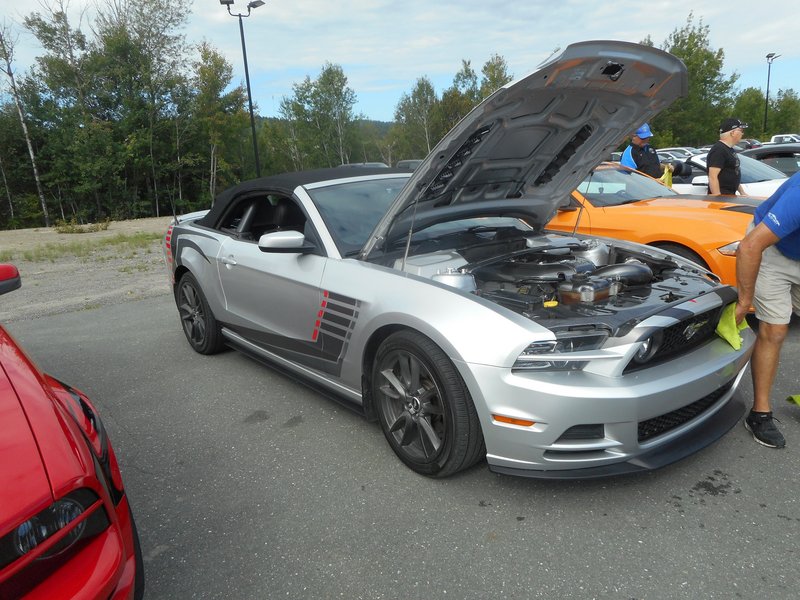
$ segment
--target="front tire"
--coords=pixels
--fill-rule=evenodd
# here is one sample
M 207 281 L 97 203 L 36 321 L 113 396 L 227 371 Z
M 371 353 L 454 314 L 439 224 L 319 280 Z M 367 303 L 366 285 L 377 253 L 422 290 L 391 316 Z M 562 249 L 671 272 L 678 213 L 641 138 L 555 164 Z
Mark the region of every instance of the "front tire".
M 666 243 L 655 246 L 661 249 L 671 252 L 695 263 L 702 267 L 703 269 L 710 270 L 706 262 L 696 253 L 692 250 L 682 245 L 669 243 Z
M 135 567 L 134 591 L 133 600 L 143 600 L 145 588 L 145 578 L 143 557 L 140 540 L 137 527 L 129 503 L 129 513 L 134 545 Z
M 188 342 L 197 353 L 209 355 L 217 353 L 223 349 L 223 340 L 220 326 L 216 320 L 195 277 L 187 272 L 181 278 L 176 289 L 175 296 L 183 330 Z
M 413 331 L 401 331 L 388 337 L 378 348 L 371 375 L 371 386 L 376 409 L 383 432 L 392 449 L 405 464 L 417 473 L 434 477 L 445 477 L 472 466 L 485 455 L 485 447 L 477 413 L 466 386 L 452 363 L 440 348 L 427 338 Z

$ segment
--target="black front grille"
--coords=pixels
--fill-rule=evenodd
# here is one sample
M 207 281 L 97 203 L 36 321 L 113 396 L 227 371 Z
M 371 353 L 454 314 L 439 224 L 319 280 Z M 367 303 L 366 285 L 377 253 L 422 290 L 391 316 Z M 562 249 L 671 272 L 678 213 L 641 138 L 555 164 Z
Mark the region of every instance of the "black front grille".
M 685 353 L 707 341 L 714 336 L 723 309 L 718 308 L 681 321 L 664 329 L 662 342 L 656 354 L 648 361 L 642 364 L 632 362 L 625 368 L 624 374 L 655 365 L 678 353 Z
M 693 419 L 707 410 L 729 391 L 733 384 L 733 380 L 708 395 L 688 405 L 668 413 L 638 423 L 638 442 L 644 442 L 673 429 Z

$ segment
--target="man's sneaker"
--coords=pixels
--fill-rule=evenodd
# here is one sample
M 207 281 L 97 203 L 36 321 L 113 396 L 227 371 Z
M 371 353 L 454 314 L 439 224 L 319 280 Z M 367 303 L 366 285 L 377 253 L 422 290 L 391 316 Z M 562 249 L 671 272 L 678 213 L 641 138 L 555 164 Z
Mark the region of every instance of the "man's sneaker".
M 751 432 L 755 440 L 762 445 L 774 448 L 782 448 L 786 445 L 784 437 L 774 424 L 773 419 L 772 412 L 760 413 L 750 412 L 744 422 L 746 429 Z

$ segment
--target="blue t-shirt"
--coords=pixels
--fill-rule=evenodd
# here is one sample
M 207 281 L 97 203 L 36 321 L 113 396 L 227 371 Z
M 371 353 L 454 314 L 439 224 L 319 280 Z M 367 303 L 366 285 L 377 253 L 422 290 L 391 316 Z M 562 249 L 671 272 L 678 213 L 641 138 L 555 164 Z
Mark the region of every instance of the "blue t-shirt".
M 625 150 L 622 155 L 620 161 L 621 164 L 632 169 L 636 169 L 638 168 L 632 156 L 632 145 L 629 145 Z
M 778 250 L 787 257 L 796 260 L 800 260 L 800 172 L 797 172 L 781 185 L 776 192 L 756 208 L 754 219 L 756 225 L 762 222 L 780 239 L 775 245 Z

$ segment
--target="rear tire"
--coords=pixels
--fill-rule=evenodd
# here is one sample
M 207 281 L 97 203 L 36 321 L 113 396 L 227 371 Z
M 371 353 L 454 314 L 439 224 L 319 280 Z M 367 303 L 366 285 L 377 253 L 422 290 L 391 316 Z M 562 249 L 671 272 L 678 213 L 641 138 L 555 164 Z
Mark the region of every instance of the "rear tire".
M 478 417 L 469 393 L 457 370 L 441 349 L 427 338 L 413 331 L 401 331 L 390 336 L 380 345 L 372 368 L 371 385 L 377 414 L 384 434 L 391 448 L 406 465 L 419 474 L 435 477 L 445 477 L 472 466 L 485 455 L 485 447 Z
M 224 342 L 221 332 L 221 328 L 214 316 L 197 281 L 193 275 L 187 272 L 181 277 L 175 292 L 175 297 L 184 333 L 191 347 L 198 353 L 208 355 L 217 353 L 223 349 Z

